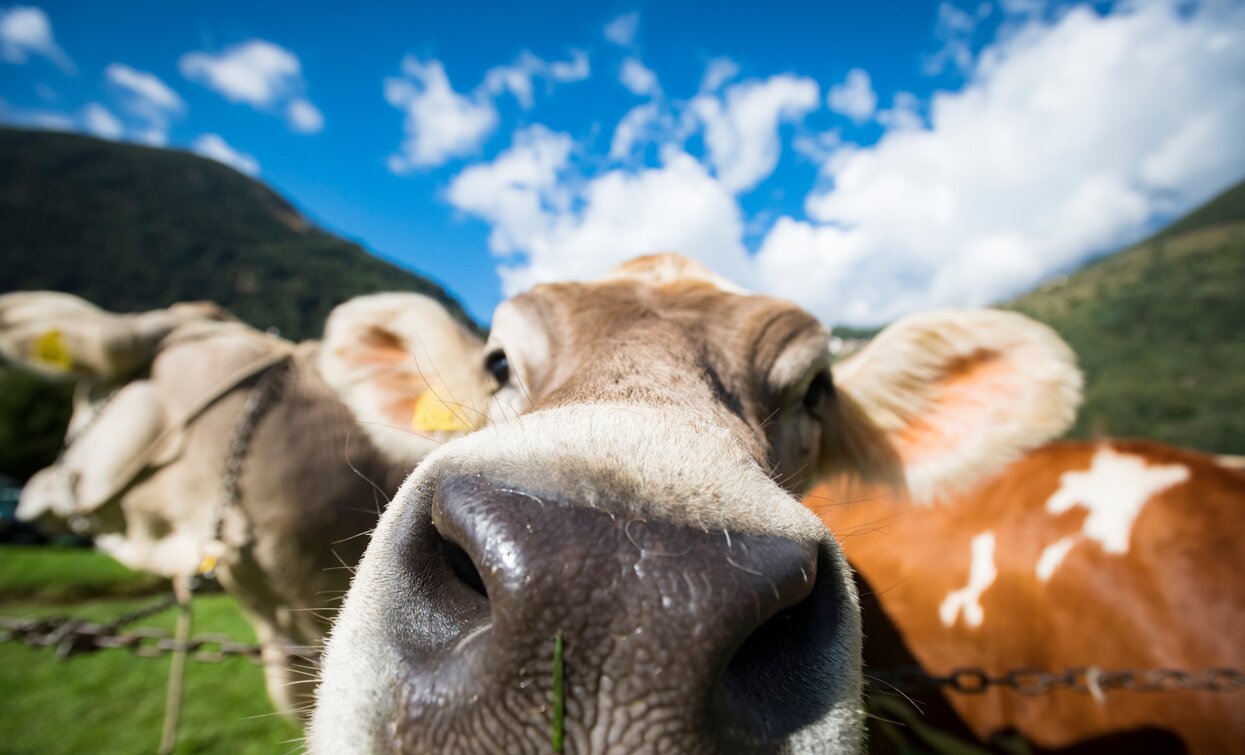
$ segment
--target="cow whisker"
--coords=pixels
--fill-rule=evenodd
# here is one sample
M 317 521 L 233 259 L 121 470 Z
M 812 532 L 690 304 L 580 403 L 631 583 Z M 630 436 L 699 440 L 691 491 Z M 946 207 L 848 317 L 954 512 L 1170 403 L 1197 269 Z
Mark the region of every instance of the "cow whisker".
M 924 711 L 920 704 L 896 686 L 881 679 L 867 673 L 863 673 L 862 675 L 867 684 L 865 685 L 870 687 L 872 683 L 879 683 L 891 688 L 896 694 L 902 697 L 917 710 L 918 714 L 924 716 Z

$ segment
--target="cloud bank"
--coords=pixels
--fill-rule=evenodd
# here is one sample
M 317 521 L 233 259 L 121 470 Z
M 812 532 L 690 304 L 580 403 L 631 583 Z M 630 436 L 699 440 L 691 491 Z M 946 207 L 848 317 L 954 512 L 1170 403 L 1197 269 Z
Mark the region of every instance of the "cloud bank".
M 908 92 L 889 92 L 890 106 L 879 110 L 869 73 L 857 68 L 827 93 L 827 107 L 856 123 L 874 120 L 885 130 L 876 144 L 852 144 L 834 130 L 819 134 L 798 131 L 800 122 L 822 105 L 816 81 L 790 73 L 729 84 L 739 69 L 721 58 L 708 63 L 700 92 L 685 101 L 651 101 L 629 111 L 615 127 L 606 163 L 568 135 L 538 127 L 522 130 L 496 159 L 467 167 L 453 181 L 446 197 L 455 207 L 488 223 L 506 294 L 540 281 L 594 276 L 627 256 L 671 249 L 693 255 L 744 287 L 797 301 L 830 323 L 877 324 L 916 310 L 942 306 L 974 306 L 1003 300 L 1137 237 L 1165 218 L 1184 211 L 1245 174 L 1245 141 L 1238 133 L 1245 116 L 1245 7 L 1213 2 L 1200 5 L 1150 0 L 1102 13 L 1084 5 L 1046 14 L 1027 7 L 1006 8 L 995 39 L 975 49 L 966 45 L 986 11 L 943 9 L 942 39 L 955 41 L 943 64 L 964 68 L 963 84 L 920 99 Z M 742 240 L 758 218 L 746 218 L 738 201 L 772 174 L 782 154 L 783 123 L 796 129 L 798 151 L 817 162 L 820 179 L 808 189 L 802 216 L 779 216 L 761 226 L 760 239 L 752 250 Z M 657 144 L 659 164 L 645 166 L 637 156 L 643 143 Z M 610 40 L 629 45 L 635 33 L 621 29 Z M 705 145 L 700 157 L 686 145 L 694 136 Z

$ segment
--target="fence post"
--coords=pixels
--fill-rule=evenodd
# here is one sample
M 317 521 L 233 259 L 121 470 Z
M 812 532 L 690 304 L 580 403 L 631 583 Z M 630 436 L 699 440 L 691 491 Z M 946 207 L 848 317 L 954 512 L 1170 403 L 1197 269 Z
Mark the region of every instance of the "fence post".
M 178 607 L 175 635 L 176 646 L 171 659 L 166 695 L 165 710 L 159 751 L 159 755 L 172 755 L 176 742 L 182 702 L 184 681 L 188 651 L 187 645 L 191 634 L 192 614 L 192 591 L 191 582 L 194 577 L 178 576 L 173 581 L 174 591 L 177 597 Z

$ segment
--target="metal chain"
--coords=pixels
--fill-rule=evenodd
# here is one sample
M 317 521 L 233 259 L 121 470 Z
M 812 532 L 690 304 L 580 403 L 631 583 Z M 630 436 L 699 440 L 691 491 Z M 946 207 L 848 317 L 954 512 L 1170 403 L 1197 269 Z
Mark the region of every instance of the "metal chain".
M 56 647 L 60 656 L 60 648 L 67 644 L 81 650 L 106 649 L 128 649 L 137 657 L 153 658 L 184 650 L 196 661 L 215 663 L 234 657 L 244 657 L 258 661 L 262 652 L 261 645 L 238 643 L 226 635 L 210 633 L 201 634 L 183 643 L 176 640 L 167 631 L 145 627 L 126 632 L 121 631 L 113 624 L 96 624 L 61 617 L 44 619 L 0 617 L 0 642 L 15 641 L 34 647 Z M 316 648 L 305 646 L 290 646 L 282 649 L 287 655 L 313 661 L 318 661 L 319 652 Z
M 221 494 L 218 501 L 213 529 L 215 541 L 223 543 L 223 528 L 226 511 L 241 500 L 241 477 L 248 450 L 260 420 L 274 397 L 276 381 L 284 371 L 280 368 L 290 363 L 288 359 L 267 369 L 261 376 L 248 395 L 236 423 L 222 474 Z M 209 575 L 215 569 L 208 569 Z
M 1065 690 L 1097 696 L 1111 691 L 1154 692 L 1193 691 L 1215 693 L 1227 693 L 1245 690 L 1245 672 L 1228 668 L 1214 668 L 1197 671 L 1170 669 L 1103 670 L 1092 667 L 1073 668 L 1058 672 L 1045 672 L 1032 669 L 1015 669 L 996 675 L 979 668 L 960 668 L 946 675 L 929 674 L 917 666 L 892 669 L 870 669 L 866 675 L 876 690 L 882 686 L 902 690 L 945 689 L 963 694 L 983 694 L 991 688 L 1005 688 L 1024 695 L 1036 695 Z M 0 617 L 0 642 L 17 641 L 36 647 L 62 647 L 67 641 L 75 647 L 106 649 L 127 649 L 140 657 L 157 657 L 184 649 L 194 661 L 219 662 L 231 657 L 244 657 L 259 660 L 262 646 L 238 643 L 221 634 L 201 634 L 184 643 L 174 640 L 168 632 L 151 628 L 141 628 L 128 632 L 119 631 L 119 621 L 101 625 L 59 617 L 45 619 Z M 308 645 L 283 648 L 288 655 L 318 662 L 319 650 Z M 169 606 L 156 604 L 120 617 L 126 619 L 143 612 L 149 615 Z
M 1214 668 L 1197 671 L 1168 669 L 1103 670 L 1093 667 L 1070 668 L 1059 672 L 1045 672 L 1033 669 L 1014 669 L 995 675 L 977 667 L 957 669 L 946 675 L 931 674 L 916 666 L 891 669 L 871 669 L 866 676 L 877 683 L 876 688 L 883 686 L 901 690 L 928 689 L 944 689 L 964 694 L 984 694 L 989 688 L 1006 688 L 1023 695 L 1039 695 L 1062 689 L 1100 697 L 1104 693 L 1117 690 L 1140 692 L 1164 692 L 1184 690 L 1206 692 L 1231 692 L 1245 690 L 1245 672 L 1228 668 Z

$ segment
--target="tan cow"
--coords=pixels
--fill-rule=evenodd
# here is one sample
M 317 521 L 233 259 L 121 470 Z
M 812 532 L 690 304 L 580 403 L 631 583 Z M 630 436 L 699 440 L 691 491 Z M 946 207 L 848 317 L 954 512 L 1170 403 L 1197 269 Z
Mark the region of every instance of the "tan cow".
M 539 286 L 500 305 L 488 340 L 467 364 L 439 361 L 446 390 L 461 396 L 474 378 L 491 380 L 491 398 L 469 408 L 461 419 L 488 426 L 441 446 L 405 482 L 379 523 L 330 638 L 310 738 L 312 752 L 548 752 L 559 734 L 568 752 L 844 752 L 860 747 L 862 726 L 859 611 L 849 572 L 831 534 L 793 495 L 827 475 L 902 480 L 924 497 L 966 487 L 1069 426 L 1079 399 L 1080 378 L 1069 349 L 1047 328 L 1014 313 L 979 311 L 930 313 L 898 322 L 832 379 L 827 333 L 811 316 L 787 302 L 742 293 L 682 257 L 638 259 L 598 282 Z M 408 383 L 375 379 L 358 369 L 346 400 L 384 425 L 401 426 L 413 410 Z M 415 316 L 360 346 L 357 365 L 398 364 L 436 329 Z M 554 679 L 562 672 L 566 688 L 555 695 Z
M 115 388 L 112 397 L 94 405 L 80 389 L 63 458 L 31 479 L 22 493 L 18 514 L 25 519 L 68 526 L 129 567 L 181 579 L 196 572 L 206 557 L 220 557 L 219 579 L 243 604 L 262 643 L 269 693 L 280 712 L 305 711 L 311 690 L 296 653 L 318 646 L 382 506 L 421 457 L 437 445 L 440 429 L 405 427 L 383 453 L 371 440 L 386 441 L 384 432 L 365 433 L 321 373 L 332 371 L 343 390 L 350 391 L 348 358 L 383 336 L 387 318 L 414 317 L 434 331 L 420 342 L 445 361 L 475 361 L 475 338 L 430 299 L 412 294 L 388 294 L 348 306 L 370 318 L 359 330 L 343 327 L 328 333 L 326 343 L 293 344 L 238 323 L 169 316 L 191 307 L 129 316 L 111 315 L 64 294 L 25 293 L 0 297 L 0 343 L 11 344 L 8 352 L 49 372 L 64 371 L 102 383 L 96 394 Z M 390 364 L 368 363 L 373 380 L 401 380 L 412 402 L 435 388 L 437 380 L 426 359 L 417 353 Z M 448 413 L 429 392 L 424 411 L 435 418 Z M 236 486 L 225 479 L 232 467 L 238 471 Z
M 1245 475 L 1222 467 L 1214 457 L 1146 441 L 1069 442 L 1037 449 L 976 490 L 923 506 L 883 490 L 824 485 L 804 500 L 837 535 L 847 557 L 865 584 L 866 664 L 882 669 L 914 661 L 933 674 L 945 675 L 960 667 L 980 668 L 997 677 L 1011 670 L 1059 671 L 1095 667 L 1102 670 L 1171 669 L 1199 672 L 1215 668 L 1245 669 L 1245 647 L 1234 627 L 1245 626 L 1245 544 Z M 944 694 L 957 715 L 981 741 L 1014 729 L 1042 748 L 1080 747 L 1135 752 L 1245 753 L 1245 692 L 1109 692 L 1100 697 L 1066 689 L 1035 696 L 993 687 L 985 694 Z M 938 694 L 908 691 L 933 721 L 943 704 Z

